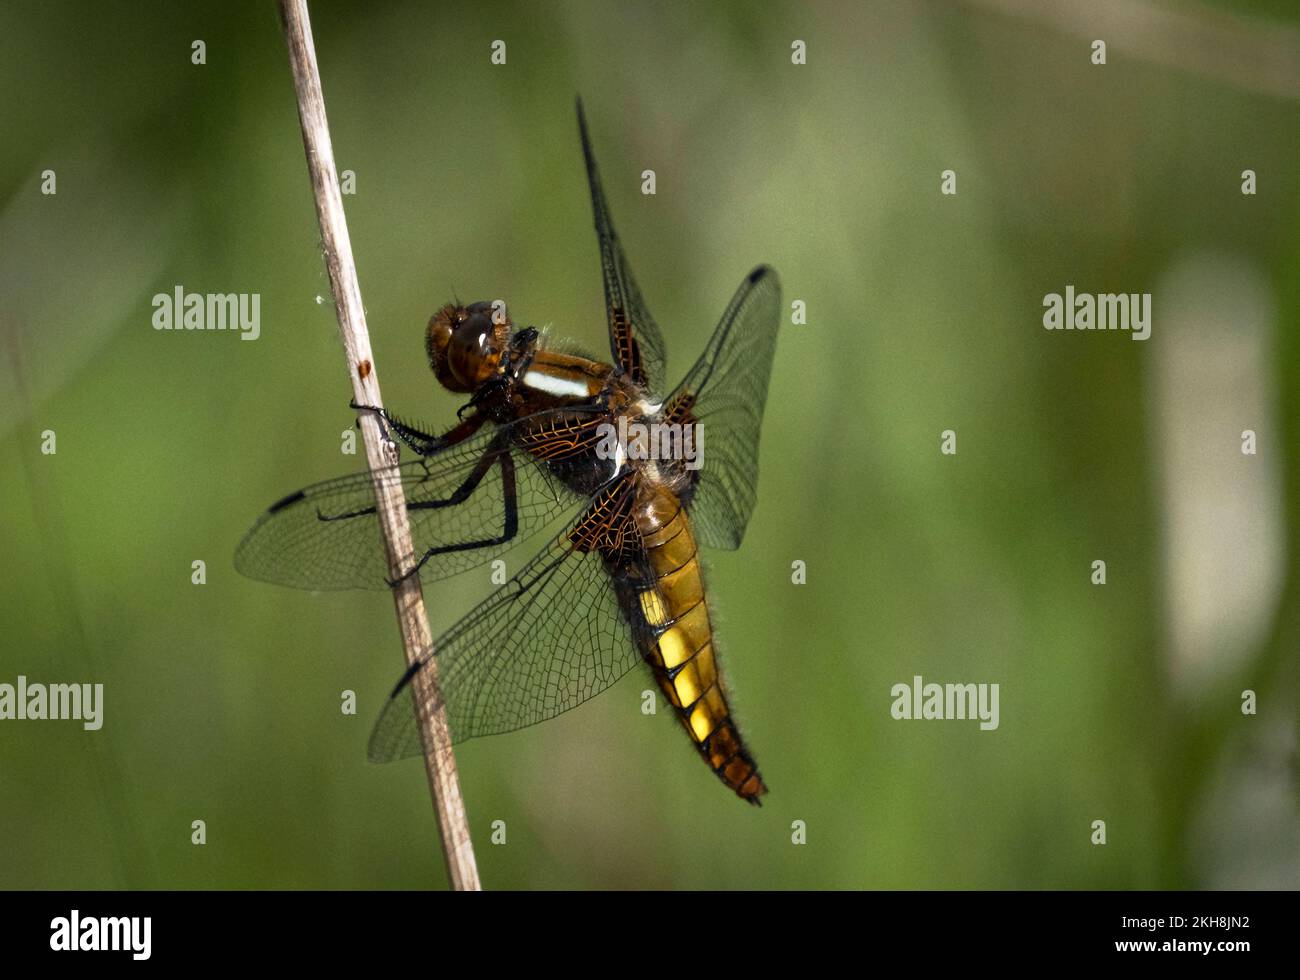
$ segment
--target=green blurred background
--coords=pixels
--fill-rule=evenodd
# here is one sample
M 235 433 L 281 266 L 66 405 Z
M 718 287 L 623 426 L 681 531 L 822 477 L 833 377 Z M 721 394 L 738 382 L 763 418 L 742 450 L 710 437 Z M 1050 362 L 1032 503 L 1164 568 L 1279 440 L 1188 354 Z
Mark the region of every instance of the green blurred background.
M 987 3 L 962 4 L 313 4 L 313 24 L 339 167 L 357 172 L 357 193 L 345 200 L 385 401 L 397 411 L 444 425 L 459 403 L 436 389 L 422 354 L 423 323 L 447 299 L 507 298 L 515 317 L 602 349 L 603 300 L 572 102 L 583 94 L 612 210 L 679 377 L 694 359 L 744 272 L 771 262 L 809 322 L 782 327 L 764 429 L 759 504 L 740 552 L 712 555 L 707 568 L 737 715 L 772 789 L 762 810 L 746 807 L 709 775 L 668 713 L 640 713 L 641 674 L 557 721 L 457 750 L 482 876 L 487 888 L 1296 887 L 1300 880 L 1297 804 L 1297 479 L 1300 474 L 1300 13 L 1291 4 Z M 263 508 L 289 490 L 361 466 L 338 447 L 353 417 L 274 4 L 6 4 L 0 10 L 0 334 L 0 503 L 2 522 L 0 680 L 104 682 L 105 727 L 92 734 L 73 722 L 0 723 L 0 887 L 442 887 L 445 876 L 420 763 L 375 767 L 364 761 L 368 727 L 403 664 L 390 598 L 382 593 L 305 594 L 241 579 L 231 567 L 234 545 Z M 1153 338 L 1043 331 L 1042 297 L 1071 283 L 1081 291 L 1153 293 Z M 891 720 L 889 688 L 918 674 L 932 681 L 1000 683 L 1001 728 Z M 262 338 L 153 331 L 151 297 L 179 284 L 194 292 L 259 292 Z M 490 590 L 486 569 L 426 589 L 436 633 Z M 958 432 L 958 455 L 939 454 L 941 430 Z M 1089 63 L 1092 39 L 1108 40 L 1106 66 Z M 939 195 L 944 169 L 957 172 L 958 196 Z M 791 65 L 792 40 L 807 41 L 808 65 Z M 1259 455 L 1240 453 L 1245 428 L 1258 432 Z M 44 169 L 57 171 L 57 196 L 39 193 Z M 1240 193 L 1242 170 L 1258 173 L 1258 195 Z M 1096 558 L 1108 562 L 1108 585 L 1089 583 Z M 1090 844 L 1092 820 L 1106 820 L 1107 845 Z M 190 64 L 192 40 L 207 42 L 207 65 Z M 657 195 L 639 193 L 645 168 L 657 171 Z M 358 692 L 358 714 L 339 713 L 345 689 Z M 57 455 L 39 453 L 42 431 L 57 432 Z M 1239 710 L 1245 688 L 1258 692 L 1258 715 Z M 507 65 L 489 63 L 494 39 L 507 42 Z M 194 559 L 208 562 L 207 585 L 190 583 Z M 193 820 L 207 822 L 206 846 L 189 843 Z M 807 585 L 790 584 L 793 560 L 807 562 Z

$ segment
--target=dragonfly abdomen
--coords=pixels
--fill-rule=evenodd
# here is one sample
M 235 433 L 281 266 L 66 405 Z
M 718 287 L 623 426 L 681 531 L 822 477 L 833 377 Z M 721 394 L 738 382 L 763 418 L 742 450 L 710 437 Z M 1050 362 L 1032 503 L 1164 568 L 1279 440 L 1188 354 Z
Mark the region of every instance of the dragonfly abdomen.
M 644 490 L 636 508 L 636 520 L 655 585 L 630 596 L 637 608 L 633 612 L 645 628 L 636 631 L 643 656 L 698 751 L 723 782 L 744 799 L 756 804 L 766 788 L 733 720 L 720 677 L 697 547 L 688 518 L 678 498 L 666 488 L 654 485 Z

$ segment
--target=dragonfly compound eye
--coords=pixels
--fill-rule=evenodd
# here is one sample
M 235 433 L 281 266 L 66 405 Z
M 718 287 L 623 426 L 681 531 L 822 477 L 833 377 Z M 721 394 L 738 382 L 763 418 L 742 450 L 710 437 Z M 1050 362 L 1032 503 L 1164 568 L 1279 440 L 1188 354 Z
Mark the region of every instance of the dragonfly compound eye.
M 467 393 L 474 391 L 497 372 L 510 332 L 508 318 L 495 324 L 491 304 L 476 303 L 467 307 L 445 306 L 431 319 L 427 329 L 426 344 L 430 365 L 440 383 L 451 391 Z

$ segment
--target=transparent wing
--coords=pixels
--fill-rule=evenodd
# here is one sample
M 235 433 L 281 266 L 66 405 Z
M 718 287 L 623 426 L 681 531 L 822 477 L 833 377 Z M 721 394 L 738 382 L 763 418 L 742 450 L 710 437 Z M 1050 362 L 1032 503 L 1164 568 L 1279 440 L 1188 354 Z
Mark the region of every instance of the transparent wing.
M 397 465 L 378 474 L 378 479 L 402 484 L 415 547 L 411 562 L 421 562 L 420 579 L 431 582 L 481 565 L 548 524 L 582 499 L 557 478 L 551 466 L 537 458 L 540 441 L 555 447 L 549 455 L 562 456 L 566 444 L 575 456 L 585 447 L 570 436 L 580 415 L 570 409 L 539 413 L 503 426 L 491 427 L 441 452 Z M 311 590 L 388 587 L 389 571 L 375 507 L 371 472 L 364 471 L 310 486 L 275 503 L 246 535 L 236 551 L 235 568 L 251 578 Z
M 558 536 L 513 577 L 434 642 L 433 655 L 454 741 L 515 730 L 553 717 L 601 693 L 627 673 L 640 660 L 630 627 L 620 611 L 609 567 L 599 550 L 585 550 L 576 543 L 577 528 Z M 407 673 L 389 698 L 370 737 L 370 761 L 385 762 L 421 753 L 421 742 L 409 683 L 415 672 L 425 667 L 426 660 Z M 644 558 L 626 554 L 622 567 L 642 567 Z
M 703 354 L 668 400 L 666 412 L 671 421 L 703 423 L 702 465 L 687 507 L 699 538 L 706 546 L 733 550 L 740 545 L 756 499 L 759 441 L 780 316 L 780 286 L 775 270 L 761 265 L 748 275 L 726 309 Z
M 577 106 L 580 133 L 600 250 L 612 354 L 616 365 L 633 377 L 635 381 L 653 391 L 662 390 L 666 359 L 666 347 L 661 333 L 645 304 L 616 234 L 599 178 L 582 105 L 579 99 Z

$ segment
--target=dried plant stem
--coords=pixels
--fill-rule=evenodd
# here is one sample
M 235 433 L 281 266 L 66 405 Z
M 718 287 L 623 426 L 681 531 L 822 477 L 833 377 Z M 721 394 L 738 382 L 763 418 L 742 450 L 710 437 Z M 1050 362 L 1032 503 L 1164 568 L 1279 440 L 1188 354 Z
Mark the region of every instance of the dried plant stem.
M 280 12 L 293 73 L 303 137 L 321 233 L 322 245 L 356 404 L 382 407 L 382 403 L 332 150 L 306 0 L 280 0 Z M 421 731 L 427 774 L 451 885 L 456 890 L 481 890 L 442 697 L 437 682 L 435 662 L 415 674 L 412 684 Z M 391 578 L 397 580 L 413 561 L 413 546 L 402 487 L 398 481 L 375 479 L 375 493 Z M 419 577 L 409 576 L 393 589 L 402 640 L 408 664 L 413 664 L 431 649 L 432 644 Z M 367 461 L 374 473 L 397 462 L 397 448 L 385 439 L 374 413 L 364 412 L 360 420 Z

